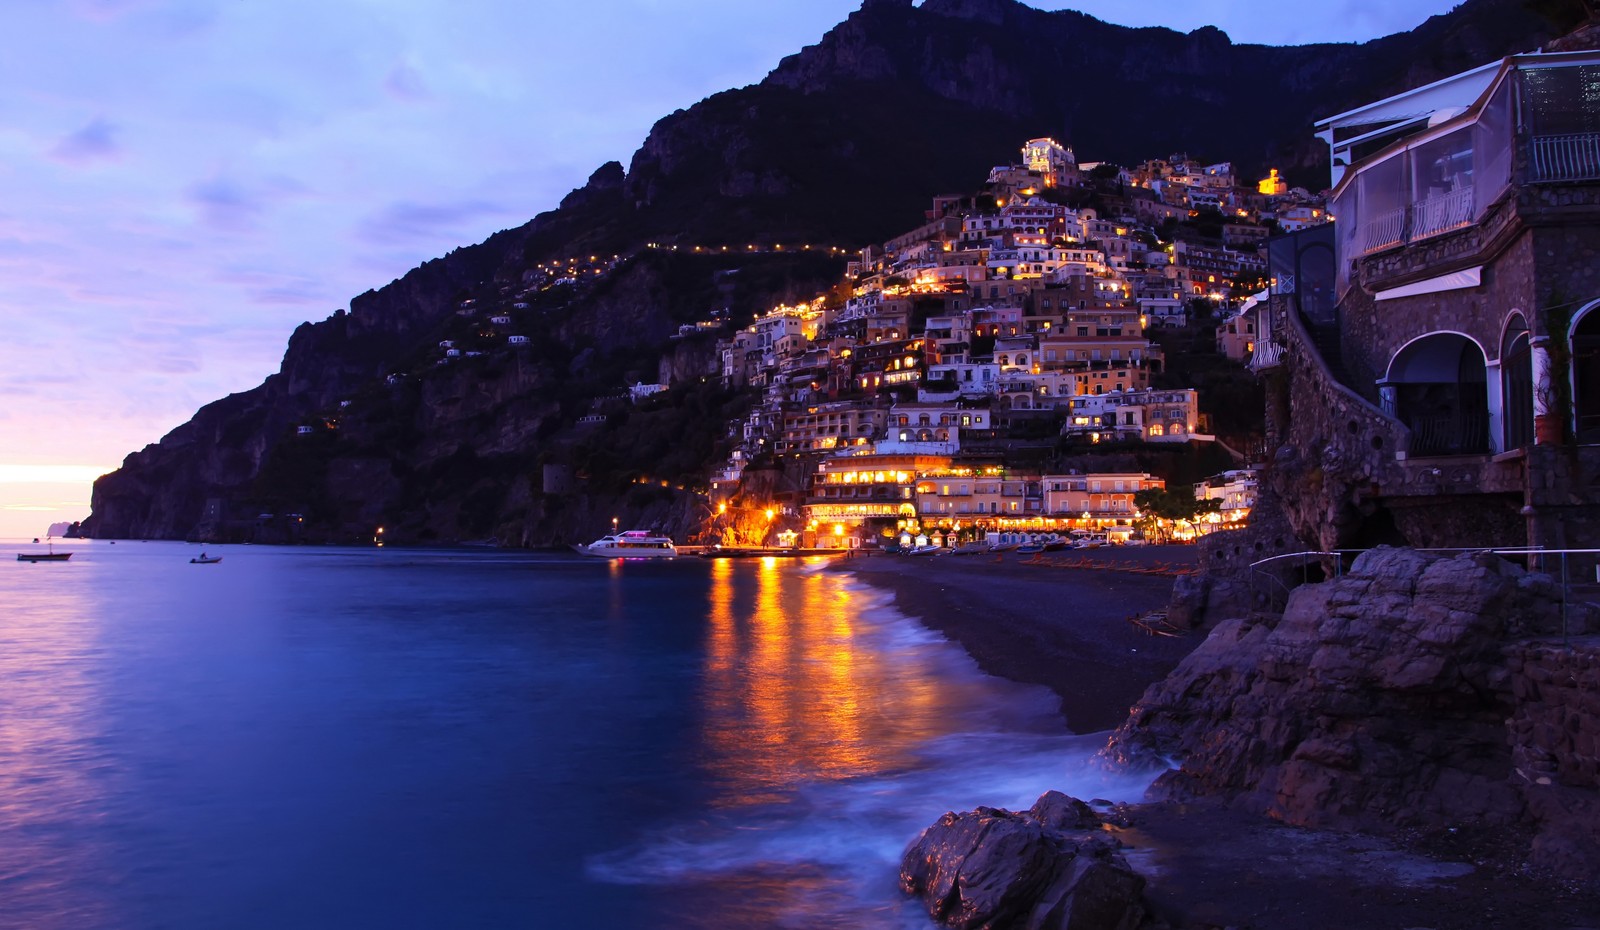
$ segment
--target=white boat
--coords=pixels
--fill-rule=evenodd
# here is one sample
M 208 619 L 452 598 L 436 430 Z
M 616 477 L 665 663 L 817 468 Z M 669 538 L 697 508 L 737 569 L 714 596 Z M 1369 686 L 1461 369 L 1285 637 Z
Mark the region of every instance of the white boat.
M 632 530 L 621 533 L 605 536 L 586 545 L 575 545 L 573 549 L 581 554 L 606 558 L 669 558 L 677 556 L 677 550 L 671 538 L 641 530 Z

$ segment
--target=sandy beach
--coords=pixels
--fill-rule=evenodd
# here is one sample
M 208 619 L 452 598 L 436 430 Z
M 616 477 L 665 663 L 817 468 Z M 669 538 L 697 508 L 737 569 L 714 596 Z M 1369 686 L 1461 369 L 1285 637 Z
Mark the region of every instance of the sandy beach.
M 962 645 L 988 673 L 1015 681 L 1044 685 L 1057 693 L 1068 728 L 1081 734 L 1117 727 L 1147 685 L 1163 677 L 1203 638 L 1199 635 L 1161 636 L 1142 631 L 1130 619 L 1167 605 L 1174 576 L 1141 572 L 1191 568 L 1196 550 L 1188 546 L 1155 547 L 1107 547 L 1036 555 L 1002 554 L 920 557 L 877 555 L 835 563 L 872 584 L 893 590 L 898 608 Z
M 1180 930 L 1390 930 L 1397 928 L 1585 930 L 1600 928 L 1600 893 L 1527 870 L 1522 861 L 1528 838 L 1464 825 L 1443 835 L 1400 834 L 1377 837 L 1300 829 L 1212 805 L 1140 804 L 1117 812 L 1129 859 L 1149 881 L 1145 897 L 1159 917 Z M 1114 729 L 1149 684 L 1163 678 L 1206 636 L 1203 631 L 1168 637 L 1145 632 L 1129 620 L 1167 605 L 1174 575 L 1141 572 L 1192 568 L 1197 550 L 1187 546 L 1113 547 L 1055 553 L 916 557 L 877 555 L 838 561 L 834 567 L 894 592 L 897 607 L 963 646 L 990 675 L 1047 686 L 1059 696 L 1065 725 L 1079 734 Z

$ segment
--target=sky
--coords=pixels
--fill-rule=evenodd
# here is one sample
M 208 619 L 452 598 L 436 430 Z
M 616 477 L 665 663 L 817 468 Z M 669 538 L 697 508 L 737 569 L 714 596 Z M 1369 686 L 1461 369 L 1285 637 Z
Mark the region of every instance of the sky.
M 277 369 L 289 335 L 302 321 L 323 319 L 369 288 L 380 287 L 420 263 L 547 211 L 607 159 L 627 163 L 655 120 L 718 91 L 759 81 L 782 57 L 813 43 L 859 5 L 859 0 L 226 0 L 6 0 L 6 47 L 0 71 L 0 537 L 42 536 L 49 523 L 87 517 L 91 481 L 219 397 L 252 388 Z M 1260 0 L 1199 0 L 1179 5 L 1089 1 L 1033 3 L 1044 9 L 1074 8 L 1124 25 L 1219 26 L 1237 42 L 1360 41 L 1413 27 L 1450 4 L 1431 0 L 1320 3 L 1294 10 Z

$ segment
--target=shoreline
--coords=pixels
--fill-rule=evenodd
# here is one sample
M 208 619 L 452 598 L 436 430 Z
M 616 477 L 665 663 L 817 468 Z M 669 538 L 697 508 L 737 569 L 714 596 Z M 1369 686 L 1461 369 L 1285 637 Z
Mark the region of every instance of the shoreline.
M 1198 550 L 1191 546 L 1116 547 L 1049 553 L 1037 558 L 1012 552 L 966 556 L 902 557 L 884 555 L 838 560 L 828 570 L 849 572 L 864 582 L 893 593 L 895 608 L 963 647 L 985 673 L 1017 682 L 1047 686 L 1056 696 L 1067 728 L 1077 734 L 1097 733 L 1119 726 L 1147 686 L 1165 677 L 1205 636 L 1199 632 L 1176 636 L 1154 636 L 1129 622 L 1130 618 L 1167 606 L 1174 579 L 1171 575 L 1133 573 L 1124 568 L 1192 567 Z
M 1225 802 L 1203 799 L 1187 802 L 1145 800 L 1115 809 L 1112 819 L 1127 858 L 1147 881 L 1144 898 L 1161 925 L 1178 930 L 1339 928 L 1343 930 L 1392 930 L 1397 927 L 1469 930 L 1501 926 L 1589 927 L 1600 906 L 1596 891 L 1532 871 L 1522 860 L 1528 837 L 1466 824 L 1438 835 L 1408 829 L 1385 836 L 1294 827 L 1227 808 Z M 1150 636 L 1127 621 L 1129 616 L 1166 606 L 1174 578 L 1118 571 L 1118 566 L 1194 565 L 1198 550 L 1190 545 L 1052 552 L 1037 561 L 1014 553 L 923 558 L 881 555 L 837 561 L 827 570 L 851 572 L 863 582 L 893 593 L 895 608 L 961 646 L 987 675 L 1047 686 L 1057 695 L 1065 725 L 1076 734 L 1097 733 L 1119 726 L 1147 686 L 1165 677 L 1210 631 L 1201 630 L 1174 637 Z M 1101 566 L 1052 568 L 1051 561 Z

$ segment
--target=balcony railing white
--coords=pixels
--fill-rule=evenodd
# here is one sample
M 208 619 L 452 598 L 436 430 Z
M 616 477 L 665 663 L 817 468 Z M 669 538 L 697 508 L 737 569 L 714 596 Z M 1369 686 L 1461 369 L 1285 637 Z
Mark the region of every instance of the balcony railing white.
M 1414 240 L 1468 226 L 1474 219 L 1474 188 L 1469 186 L 1460 188 L 1445 194 L 1417 202 L 1411 206 L 1412 218 L 1410 238 Z
M 1361 239 L 1364 252 L 1369 253 L 1401 244 L 1405 241 L 1406 210 L 1403 208 L 1378 215 L 1362 226 Z
M 1530 140 L 1530 180 L 1534 182 L 1555 182 L 1600 179 L 1600 133 L 1581 133 L 1575 134 L 1536 136 Z

